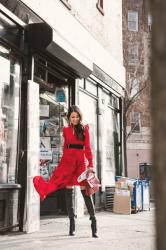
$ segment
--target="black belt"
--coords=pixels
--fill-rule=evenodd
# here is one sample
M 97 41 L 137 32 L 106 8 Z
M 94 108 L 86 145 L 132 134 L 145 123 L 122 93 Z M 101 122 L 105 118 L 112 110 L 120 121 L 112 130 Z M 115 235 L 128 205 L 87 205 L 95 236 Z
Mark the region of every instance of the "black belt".
M 80 144 L 69 144 L 68 143 L 67 148 L 71 148 L 82 149 L 84 148 L 84 145 Z

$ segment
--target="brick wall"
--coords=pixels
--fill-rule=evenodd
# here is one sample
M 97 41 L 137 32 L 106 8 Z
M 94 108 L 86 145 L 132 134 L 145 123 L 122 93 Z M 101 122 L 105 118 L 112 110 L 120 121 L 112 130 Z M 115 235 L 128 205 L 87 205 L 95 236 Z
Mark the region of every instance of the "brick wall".
M 104 16 L 96 7 L 97 0 L 86 0 L 82 1 L 74 0 L 69 0 L 71 7 L 71 13 L 94 37 L 97 41 L 101 43 L 106 50 L 110 52 L 113 57 L 118 61 L 122 63 L 123 59 L 122 44 L 122 0 L 119 1 L 115 0 L 109 0 L 103 1 L 104 3 L 103 10 L 104 8 Z
M 127 117 L 128 117 L 127 121 L 127 125 L 130 126 L 130 111 L 141 112 L 141 126 L 150 127 L 150 89 L 149 68 L 150 46 L 150 41 L 147 24 L 148 13 L 145 7 L 143 0 L 137 1 L 139 0 L 131 0 L 133 1 L 124 0 L 123 3 L 123 40 L 124 48 L 123 46 L 124 60 L 124 64 L 126 68 L 126 85 L 129 95 L 131 88 L 131 81 L 136 78 L 138 80 L 140 88 L 142 90 L 135 102 L 131 105 L 128 111 Z M 127 16 L 128 10 L 138 11 L 138 32 L 128 31 L 128 25 L 127 20 L 128 20 Z M 132 44 L 138 44 L 138 62 L 130 66 L 129 60 L 128 53 L 128 48 Z
M 150 59 L 150 46 L 151 36 L 149 31 L 148 20 L 148 7 L 145 0 L 123 0 L 123 45 L 124 65 L 126 69 L 126 87 L 129 98 L 131 98 L 130 94 L 132 86 L 133 80 L 136 79 L 139 83 L 139 90 L 142 90 L 131 106 L 129 108 L 127 114 L 127 131 L 130 132 L 131 130 L 131 112 L 136 112 L 140 113 L 140 122 L 141 128 L 139 133 L 131 133 L 127 141 L 127 149 L 128 172 L 130 176 L 134 174 L 136 175 L 139 161 L 143 162 L 150 161 L 151 145 L 151 135 L 150 130 L 151 124 L 150 111 L 151 113 L 150 98 L 150 85 L 151 85 L 149 73 Z M 134 11 L 138 12 L 138 31 L 128 31 L 128 11 Z M 129 57 L 129 46 L 135 45 L 136 43 L 138 47 L 138 59 L 135 63 L 131 64 Z

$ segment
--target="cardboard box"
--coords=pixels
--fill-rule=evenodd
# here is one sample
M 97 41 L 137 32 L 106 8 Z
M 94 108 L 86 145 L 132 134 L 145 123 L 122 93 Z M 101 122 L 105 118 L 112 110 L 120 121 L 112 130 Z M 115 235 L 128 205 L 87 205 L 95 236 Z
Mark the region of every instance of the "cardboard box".
M 114 198 L 113 212 L 116 213 L 123 214 L 127 214 L 125 215 L 131 214 L 131 198 L 129 194 L 128 196 L 129 192 L 128 190 L 128 195 L 126 192 L 126 195 L 117 193 L 115 193 Z
M 119 180 L 120 181 L 125 182 L 129 179 L 126 177 L 125 177 L 122 176 Z
M 120 189 L 121 188 L 126 188 L 127 189 L 128 188 L 127 179 L 126 177 L 122 177 L 117 181 L 115 183 L 115 187 Z
M 115 188 L 115 194 L 120 195 L 126 196 L 130 196 L 130 190 L 126 189 L 121 189 Z
M 119 181 L 115 183 L 115 188 L 116 188 L 120 189 L 124 187 L 124 182 L 119 182 Z

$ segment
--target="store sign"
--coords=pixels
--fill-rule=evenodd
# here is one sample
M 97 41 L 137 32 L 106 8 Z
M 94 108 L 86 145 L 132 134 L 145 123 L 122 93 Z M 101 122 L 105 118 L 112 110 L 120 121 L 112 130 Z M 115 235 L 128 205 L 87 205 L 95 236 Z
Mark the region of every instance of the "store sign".
M 55 93 L 55 97 L 57 102 L 66 102 L 66 97 L 64 89 L 60 88 L 62 89 L 57 89 Z

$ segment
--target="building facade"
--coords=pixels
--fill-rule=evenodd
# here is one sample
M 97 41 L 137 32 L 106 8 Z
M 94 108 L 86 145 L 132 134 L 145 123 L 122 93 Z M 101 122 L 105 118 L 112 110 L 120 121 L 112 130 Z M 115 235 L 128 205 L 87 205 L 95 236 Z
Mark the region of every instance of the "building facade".
M 0 0 L 1 14 L 0 44 L 1 48 L 1 64 L 5 66 L 1 75 L 1 89 L 0 93 L 1 107 L 1 135 L 2 139 L 0 161 L 1 173 L 0 178 L 0 205 L 3 209 L 1 211 L 1 229 L 5 231 L 9 228 L 19 226 L 20 230 L 30 232 L 38 230 L 40 225 L 40 214 L 57 214 L 66 212 L 64 200 L 64 189 L 52 194 L 40 204 L 39 198 L 33 187 L 32 181 L 33 176 L 41 174 L 47 180 L 61 159 L 63 142 L 62 137 L 62 127 L 67 124 L 65 113 L 71 104 L 79 105 L 84 115 L 84 123 L 89 123 L 91 135 L 91 145 L 94 158 L 94 165 L 98 176 L 101 182 L 101 191 L 94 196 L 96 209 L 104 208 L 106 188 L 114 186 L 115 174 L 121 175 L 123 168 L 122 101 L 125 85 L 125 70 L 122 64 L 123 60 L 122 45 L 122 1 L 86 1 L 82 3 L 74 0 L 44 1 L 37 0 L 31 1 L 26 0 L 20 1 L 6 1 Z M 84 205 L 78 188 L 75 188 L 75 209 L 78 217 L 84 213 Z M 6 204 L 11 200 L 11 209 L 7 215 Z M 110 30 L 107 24 L 111 25 Z
M 127 168 L 129 177 L 139 177 L 139 164 L 144 163 L 151 163 L 151 134 L 150 103 L 150 81 L 149 70 L 151 31 L 151 18 L 148 6 L 147 1 L 141 0 L 143 1 L 133 0 L 131 1 L 127 0 L 123 0 L 123 45 L 124 61 L 124 65 L 126 69 L 126 84 L 125 107 L 127 107 L 125 111 L 126 120 L 126 124 L 127 150 Z

